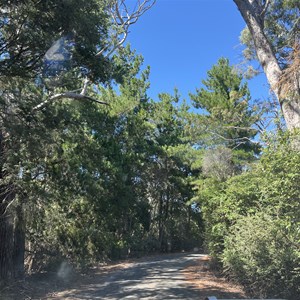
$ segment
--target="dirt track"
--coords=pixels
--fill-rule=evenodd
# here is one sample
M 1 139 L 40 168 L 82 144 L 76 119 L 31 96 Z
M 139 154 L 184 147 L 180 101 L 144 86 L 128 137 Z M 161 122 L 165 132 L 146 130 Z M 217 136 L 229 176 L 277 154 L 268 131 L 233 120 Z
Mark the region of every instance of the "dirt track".
M 213 296 L 231 298 L 244 298 L 244 294 L 241 289 L 230 284 L 210 271 L 207 266 L 208 256 L 202 254 L 192 253 L 175 254 L 155 256 L 124 262 L 117 264 L 96 268 L 87 275 L 81 276 L 70 276 L 66 282 L 57 276 L 48 281 L 40 279 L 36 282 L 31 282 L 29 286 L 18 295 L 15 294 L 8 298 L 2 298 L 0 295 L 0 299 L 52 299 L 101 299 L 105 300 L 128 299 L 192 299 L 199 300 L 203 299 L 207 296 Z

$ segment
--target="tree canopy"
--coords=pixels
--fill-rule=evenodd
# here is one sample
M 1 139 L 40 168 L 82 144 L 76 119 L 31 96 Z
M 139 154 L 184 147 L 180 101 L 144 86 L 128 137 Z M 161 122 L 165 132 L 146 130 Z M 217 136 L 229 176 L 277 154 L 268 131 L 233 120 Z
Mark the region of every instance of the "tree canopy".
M 298 7 L 296 1 L 235 1 L 247 23 L 249 30 L 243 32 L 243 40 L 247 45 L 246 54 L 256 55 L 263 67 L 278 98 L 288 125 L 288 132 L 281 127 L 273 132 L 263 132 L 259 124 L 264 112 L 252 99 L 246 78 L 225 58 L 220 58 L 211 68 L 196 91 L 190 93 L 190 99 L 184 101 L 176 88 L 173 93 L 160 93 L 156 99 L 151 99 L 148 94 L 150 67 L 143 67 L 143 57 L 124 44 L 130 28 L 156 1 L 137 1 L 135 8 L 122 0 L 102 1 L 43 1 L 31 0 L 27 1 L 2 1 L 0 19 L 0 249 L 0 286 L 24 276 L 24 272 L 33 273 L 56 268 L 62 261 L 67 260 L 78 268 L 109 260 L 137 257 L 151 253 L 193 250 L 195 247 L 208 252 L 228 276 L 243 284 L 251 296 L 299 298 L 299 256 L 299 226 L 300 222 L 299 191 L 300 158 L 295 141 L 297 137 L 297 90 L 293 88 L 291 94 L 286 93 L 281 82 L 293 84 L 298 81 L 288 81 L 286 74 L 296 74 L 297 50 Z

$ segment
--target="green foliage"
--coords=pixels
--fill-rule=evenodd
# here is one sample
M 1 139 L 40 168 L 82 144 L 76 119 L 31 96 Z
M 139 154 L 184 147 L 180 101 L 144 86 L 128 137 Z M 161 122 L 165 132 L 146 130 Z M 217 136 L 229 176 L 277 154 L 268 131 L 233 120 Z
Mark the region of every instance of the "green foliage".
M 193 172 L 190 167 L 191 158 L 184 154 L 187 150 L 192 152 L 189 142 L 183 135 L 189 108 L 184 104 L 180 105 L 178 95 L 161 94 L 158 101 L 150 101 L 147 95 L 149 68 L 141 70 L 143 58 L 132 51 L 129 46 L 119 48 L 107 58 L 95 54 L 113 39 L 104 1 L 11 1 L 1 5 L 0 30 L 0 69 L 3 75 L 0 88 L 0 219 L 7 208 L 12 220 L 18 210 L 25 221 L 18 225 L 14 219 L 15 231 L 26 232 L 26 253 L 29 271 L 41 269 L 56 262 L 59 257 L 66 258 L 78 266 L 87 266 L 98 261 L 136 256 L 155 251 L 168 251 L 187 250 L 200 245 L 202 241 L 201 229 L 202 223 L 199 210 L 188 203 L 193 193 L 191 181 Z M 53 53 L 59 56 L 65 54 L 65 60 L 56 69 L 47 64 L 47 53 L 51 46 L 63 48 L 66 53 Z M 0 221 L 0 234 L 9 238 L 0 245 L 0 253 L 12 257 L 12 253 L 6 245 L 17 241 L 12 228 L 9 233 Z M 85 95 L 81 94 L 83 77 L 90 81 Z M 65 97 L 67 91 L 74 91 L 78 97 Z M 93 99 L 106 102 L 107 106 L 101 106 Z M 7 277 L 12 276 L 11 270 L 7 267 Z M 1 259 L 1 275 L 5 265 Z M 11 197 L 8 204 L 6 193 Z
M 229 148 L 240 149 L 250 151 L 259 152 L 259 146 L 250 141 L 257 133 L 256 129 L 251 126 L 258 120 L 260 115 L 256 107 L 250 108 L 251 100 L 250 94 L 247 83 L 243 82 L 243 78 L 233 67 L 229 65 L 229 59 L 221 58 L 215 66 L 207 73 L 208 79 L 202 81 L 204 87 L 197 90 L 197 95 L 190 95 L 195 107 L 203 109 L 206 113 L 202 117 L 202 122 L 204 121 L 206 125 L 206 131 L 209 131 L 212 137 L 212 144 L 222 144 Z
M 197 125 L 200 124 L 198 137 L 206 139 L 208 135 L 201 132 L 203 124 L 218 138 L 212 138 L 208 144 L 196 143 L 198 147 L 203 145 L 207 150 L 199 151 L 200 157 L 199 162 L 193 165 L 202 171 L 194 182 L 196 194 L 193 199 L 199 203 L 205 226 L 205 243 L 211 255 L 223 263 L 226 268 L 228 275 L 245 285 L 254 296 L 277 296 L 299 298 L 299 208 L 300 156 L 295 150 L 296 137 L 285 136 L 279 132 L 276 140 L 269 139 L 269 145 L 258 162 L 255 155 L 259 149 L 258 145 L 246 142 L 255 136 L 255 131 L 243 130 L 251 128 L 260 114 L 249 108 L 250 98 L 246 84 L 242 84 L 242 77 L 236 74 L 229 65 L 227 60 L 222 59 L 208 73 L 208 80 L 203 81 L 206 88 L 201 88 L 192 98 L 196 107 L 207 110 L 203 116 L 197 117 Z M 231 98 L 233 91 L 239 97 Z M 245 106 L 238 104 L 243 102 Z
M 106 45 L 109 38 L 109 22 L 103 1 L 33 1 L 11 1 L 3 6 L 0 22 L 0 69 L 3 74 L 0 97 L 0 187 L 2 194 L 1 205 L 5 200 L 7 190 L 15 194 L 15 201 L 11 201 L 11 209 L 24 208 L 26 220 L 26 246 L 37 267 L 46 265 L 53 255 L 67 258 L 79 266 L 103 260 L 137 256 L 156 251 L 170 251 L 189 250 L 196 246 L 201 246 L 204 238 L 210 253 L 223 262 L 230 276 L 240 281 L 260 296 L 298 297 L 300 282 L 299 260 L 300 190 L 300 154 L 294 150 L 295 139 L 281 136 L 265 149 L 259 161 L 260 145 L 253 141 L 258 131 L 254 127 L 261 114 L 252 104 L 248 85 L 224 57 L 208 73 L 208 77 L 196 94 L 191 96 L 194 106 L 202 110 L 200 114 L 191 111 L 175 90 L 174 95 L 160 94 L 155 102 L 147 97 L 149 68 L 141 71 L 143 59 L 128 47 L 120 48 L 111 58 L 95 57 L 95 53 Z M 290 29 L 295 13 L 292 9 L 282 14 L 283 5 L 295 5 L 294 1 L 276 1 L 272 3 L 273 14 L 268 13 L 266 29 L 278 47 L 284 43 L 279 33 Z M 48 106 L 33 112 L 33 108 L 43 101 L 49 101 L 53 94 L 81 88 L 82 77 L 87 75 L 93 84 L 86 92 L 100 101 L 104 101 L 110 105 L 103 108 L 94 102 L 69 100 L 52 101 Z M 62 38 L 72 58 L 60 74 L 52 75 L 44 69 L 44 54 L 53 43 Z M 285 29 L 272 27 L 277 19 L 284 19 Z
M 205 223 L 206 235 L 205 233 L 207 247 L 209 251 L 214 257 L 218 258 L 224 249 L 224 238 L 228 233 L 229 228 L 239 219 L 241 215 L 246 215 L 251 212 L 255 211 L 258 205 L 257 202 L 257 187 L 261 180 L 248 172 L 231 177 L 224 182 L 220 182 L 217 178 L 213 178 L 200 179 L 194 182 L 197 188 L 197 198 L 195 198 L 200 205 Z
M 44 63 L 44 55 L 54 42 L 61 38 L 66 39 L 68 44 L 72 44 L 72 68 L 78 69 L 83 73 L 90 73 L 90 76 L 104 81 L 108 79 L 109 61 L 103 57 L 95 57 L 98 48 L 102 48 L 108 36 L 109 19 L 105 9 L 105 1 L 86 1 L 82 0 L 58 1 L 57 0 L 45 1 L 29 0 L 31 1 L 1 1 L 0 32 L 0 58 L 0 67 L 1 73 L 11 76 L 20 76 L 29 78 L 42 73 Z
M 206 226 L 206 237 L 209 250 L 214 256 L 222 260 L 229 276 L 243 284 L 255 297 L 285 297 L 293 299 L 299 299 L 299 281 L 300 277 L 299 266 L 300 253 L 299 248 L 300 238 L 299 234 L 300 216 L 299 198 L 300 192 L 299 186 L 300 178 L 300 157 L 299 152 L 294 150 L 293 137 L 279 137 L 278 140 L 273 142 L 264 152 L 260 160 L 248 170 L 240 175 L 234 176 L 221 183 L 212 179 L 201 181 L 203 186 L 199 185 L 199 200 Z
M 223 255 L 223 260 L 225 269 L 231 277 L 245 285 L 251 294 L 257 297 L 281 297 L 291 299 L 299 299 L 300 291 L 300 271 L 299 267 L 300 263 L 300 251 L 299 246 L 300 236 L 298 224 L 293 223 L 287 228 L 285 222 L 276 216 L 258 212 L 254 215 L 250 215 L 240 218 L 232 228 L 231 226 L 230 233 L 225 241 L 225 249 Z
M 287 135 L 285 136 L 279 136 L 278 140 L 274 142 L 274 144 L 269 147 L 268 150 L 261 160 L 259 171 L 260 176 L 263 181 L 261 188 L 261 194 L 262 192 L 261 200 L 262 204 L 269 205 L 269 199 L 272 199 L 272 203 L 275 211 L 279 216 L 283 216 L 290 220 L 294 219 L 299 221 L 300 217 L 300 205 L 299 201 L 300 197 L 300 190 L 299 186 L 300 176 L 300 156 L 298 151 L 294 147 L 294 142 L 299 136 Z
M 147 189 L 149 200 L 153 208 L 151 216 L 154 221 L 150 230 L 157 236 L 158 242 L 158 250 L 164 251 L 190 249 L 201 244 L 201 232 L 194 229 L 196 228 L 200 229 L 202 224 L 200 219 L 199 212 L 193 210 L 189 203 L 193 193 L 192 188 L 192 172 L 189 159 L 186 155 L 187 149 L 190 149 L 188 142 L 184 137 L 186 118 L 188 108 L 184 103 L 179 105 L 179 97 L 175 90 L 175 95 L 161 94 L 158 96 L 160 101 L 151 103 L 148 122 L 152 129 L 148 138 L 152 154 L 149 158 L 148 170 L 150 178 Z M 188 236 L 192 237 L 189 241 L 185 238 Z
M 204 87 L 197 90 L 197 95 L 191 95 L 195 107 L 205 110 L 203 115 L 195 116 L 195 126 L 199 132 L 198 137 L 202 140 L 202 144 L 196 141 L 196 146 L 205 148 L 199 152 L 198 163 L 194 163 L 193 167 L 200 168 L 201 172 L 194 182 L 196 194 L 193 199 L 199 203 L 205 225 L 206 246 L 212 255 L 218 257 L 224 249 L 224 240 L 229 228 L 235 221 L 240 213 L 245 213 L 251 205 L 247 199 L 240 199 L 238 193 L 241 189 L 253 188 L 247 183 L 247 173 L 243 174 L 244 171 L 250 168 L 260 150 L 259 144 L 253 141 L 258 131 L 254 128 L 255 122 L 259 119 L 260 114 L 255 107 L 251 108 L 251 98 L 247 84 L 243 79 L 229 63 L 228 59 L 222 58 L 208 72 L 208 79 L 203 80 Z
M 99 87 L 99 99 L 105 99 L 111 105 L 106 109 L 91 103 L 62 101 L 53 106 L 52 116 L 45 115 L 44 122 L 55 120 L 55 128 L 49 128 L 47 132 L 50 137 L 38 163 L 39 169 L 43 171 L 42 177 L 29 182 L 29 199 L 26 209 L 28 224 L 27 238 L 32 248 L 38 253 L 58 253 L 79 265 L 86 265 L 100 260 L 124 258 L 133 255 L 137 256 L 155 251 L 172 251 L 193 248 L 201 243 L 199 212 L 186 205 L 192 194 L 190 179 L 186 177 L 190 170 L 183 156 L 177 155 L 177 148 L 185 144 L 181 141 L 184 121 L 180 109 L 173 105 L 173 96 L 163 95 L 159 102 L 151 102 L 146 99 L 147 79 L 147 71 L 139 73 L 140 57 L 132 57 L 128 59 L 133 65 L 130 76 L 124 75 L 123 84 L 114 89 Z M 161 209 L 156 209 L 162 198 Z M 31 218 L 33 211 L 35 217 Z

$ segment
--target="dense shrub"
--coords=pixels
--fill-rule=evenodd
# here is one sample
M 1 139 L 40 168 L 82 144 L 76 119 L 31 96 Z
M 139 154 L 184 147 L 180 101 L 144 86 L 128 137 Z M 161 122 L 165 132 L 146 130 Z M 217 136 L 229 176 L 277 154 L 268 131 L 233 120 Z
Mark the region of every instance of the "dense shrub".
M 256 296 L 265 296 L 280 297 L 292 299 L 300 299 L 300 184 L 300 154 L 294 147 L 294 139 L 287 137 L 281 137 L 267 149 L 257 165 L 248 174 L 248 186 L 256 184 L 256 190 L 246 194 L 247 189 L 237 191 L 237 185 L 227 187 L 227 191 L 233 188 L 239 196 L 236 200 L 246 197 L 251 205 L 242 213 L 236 222 L 230 227 L 229 234 L 225 238 L 223 260 L 226 270 L 235 278 L 241 282 Z
M 202 181 L 202 186 L 199 185 L 199 201 L 206 227 L 206 244 L 211 255 L 224 264 L 225 269 L 230 277 L 241 283 L 256 297 L 280 297 L 300 300 L 300 153 L 295 147 L 295 137 L 283 134 L 279 134 L 271 141 L 258 161 L 245 169 L 243 173 L 229 178 L 223 182 L 214 181 L 209 178 Z
M 289 228 L 278 218 L 268 214 L 258 213 L 252 216 L 242 217 L 235 225 L 231 227 L 231 231 L 225 240 L 225 249 L 223 253 L 223 258 L 224 266 L 227 272 L 231 277 L 244 284 L 252 295 L 258 297 L 287 297 L 290 299 L 300 299 L 300 265 L 299 228 L 294 224 L 290 224 Z

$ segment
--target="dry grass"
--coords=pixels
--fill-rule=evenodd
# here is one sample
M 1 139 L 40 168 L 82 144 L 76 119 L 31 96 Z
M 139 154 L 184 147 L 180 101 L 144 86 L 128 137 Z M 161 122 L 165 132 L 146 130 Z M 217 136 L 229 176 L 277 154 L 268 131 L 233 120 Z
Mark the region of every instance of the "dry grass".
M 200 290 L 201 295 L 202 299 L 208 296 L 215 296 L 218 298 L 243 299 L 247 297 L 242 287 L 228 281 L 223 277 L 215 271 L 211 270 L 210 265 L 210 260 L 211 260 L 209 256 L 206 256 L 198 260 L 197 264 L 186 268 L 183 272 L 188 282 L 196 288 Z

